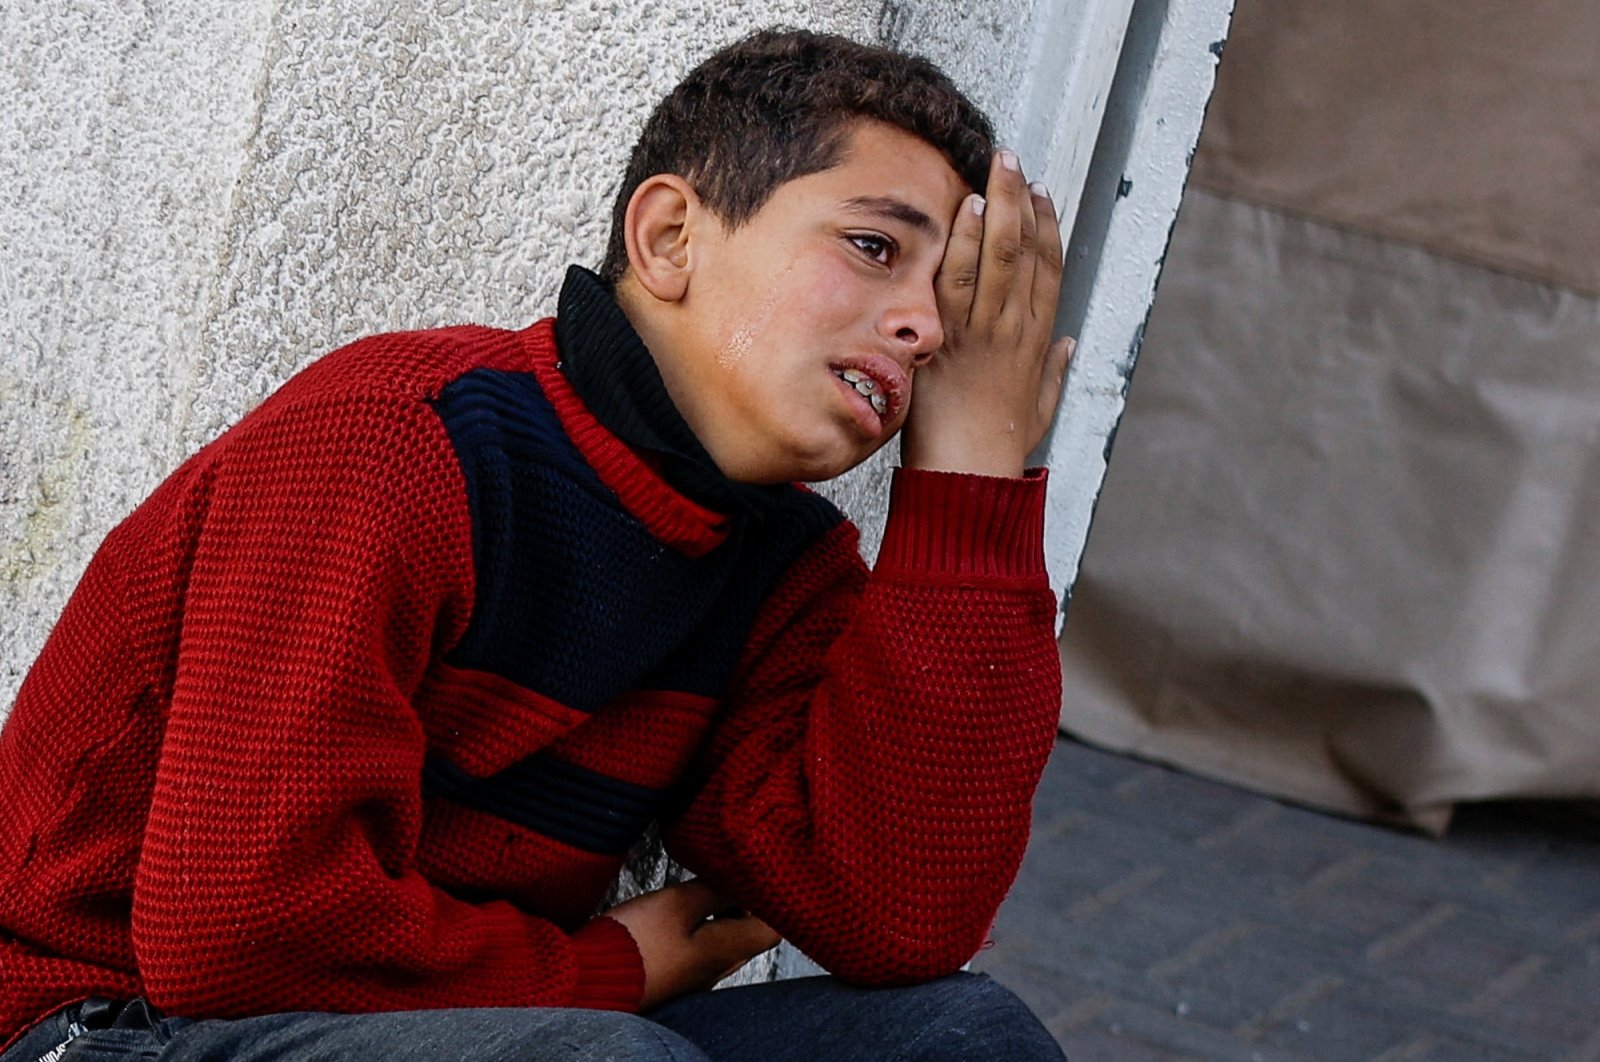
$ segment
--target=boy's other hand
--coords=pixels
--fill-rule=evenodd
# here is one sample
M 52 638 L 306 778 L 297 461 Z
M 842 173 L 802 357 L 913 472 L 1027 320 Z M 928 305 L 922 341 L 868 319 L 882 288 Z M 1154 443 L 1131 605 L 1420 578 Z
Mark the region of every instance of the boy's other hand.
M 1029 186 L 1014 152 L 1001 151 L 991 161 L 987 200 L 973 193 L 959 208 L 935 285 L 945 338 L 942 349 L 915 373 L 912 405 L 902 437 L 902 464 L 908 467 L 1004 476 L 1021 476 L 1027 456 L 1040 443 L 1054 416 L 1074 340 L 1050 340 L 1062 274 L 1063 252 L 1055 207 L 1042 185 Z
M 633 898 L 604 913 L 624 926 L 633 938 L 644 962 L 645 988 L 640 1010 L 648 1010 L 680 995 L 709 988 L 779 942 L 779 935 L 759 919 L 736 909 L 699 881 L 688 881 Z

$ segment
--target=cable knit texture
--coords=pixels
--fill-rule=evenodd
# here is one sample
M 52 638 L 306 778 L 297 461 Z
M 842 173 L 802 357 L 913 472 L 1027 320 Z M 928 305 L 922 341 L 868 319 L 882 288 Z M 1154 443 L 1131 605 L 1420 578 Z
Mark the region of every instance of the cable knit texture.
M 900 472 L 877 573 L 861 564 L 854 529 L 823 499 L 798 487 L 764 495 L 760 507 L 720 514 L 672 489 L 656 467 L 597 422 L 559 368 L 553 320 L 518 333 L 471 327 L 368 338 L 323 358 L 182 467 L 104 542 L 24 685 L 0 742 L 0 1041 L 74 998 L 145 996 L 170 1013 L 200 1018 L 280 1011 L 541 1005 L 636 1008 L 643 990 L 639 954 L 623 927 L 594 913 L 631 844 L 658 819 L 676 856 L 836 973 L 864 984 L 897 984 L 947 973 L 976 951 L 1023 855 L 1032 791 L 1049 750 L 1059 703 L 1059 672 L 1040 543 L 1044 482 Z

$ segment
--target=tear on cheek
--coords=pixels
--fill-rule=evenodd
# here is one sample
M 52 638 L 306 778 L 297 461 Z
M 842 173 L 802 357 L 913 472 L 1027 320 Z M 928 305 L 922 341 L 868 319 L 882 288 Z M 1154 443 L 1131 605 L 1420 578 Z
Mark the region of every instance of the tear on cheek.
M 747 322 L 735 329 L 726 339 L 717 353 L 716 360 L 721 369 L 730 370 L 738 366 L 750 353 L 753 348 L 756 331 L 756 325 Z

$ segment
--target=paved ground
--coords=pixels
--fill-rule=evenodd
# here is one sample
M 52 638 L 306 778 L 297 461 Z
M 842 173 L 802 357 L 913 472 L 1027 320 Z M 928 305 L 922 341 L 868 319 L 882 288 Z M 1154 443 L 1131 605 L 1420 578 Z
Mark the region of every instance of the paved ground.
M 1313 812 L 1062 740 L 1038 792 L 1033 844 L 994 933 L 995 944 L 974 963 L 1021 994 L 1052 1029 L 1074 1062 L 1174 1059 L 1229 1060 L 1600 1060 L 1600 815 L 1577 805 L 1485 805 L 1460 811 L 1447 839 L 1438 841 Z

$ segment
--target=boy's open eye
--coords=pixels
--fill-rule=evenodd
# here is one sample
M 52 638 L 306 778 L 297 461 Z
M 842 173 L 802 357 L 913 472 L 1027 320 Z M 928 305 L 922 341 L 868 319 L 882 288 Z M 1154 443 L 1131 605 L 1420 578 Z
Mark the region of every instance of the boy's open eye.
M 850 234 L 849 239 L 866 257 L 882 265 L 890 265 L 897 247 L 889 237 L 871 233 Z

